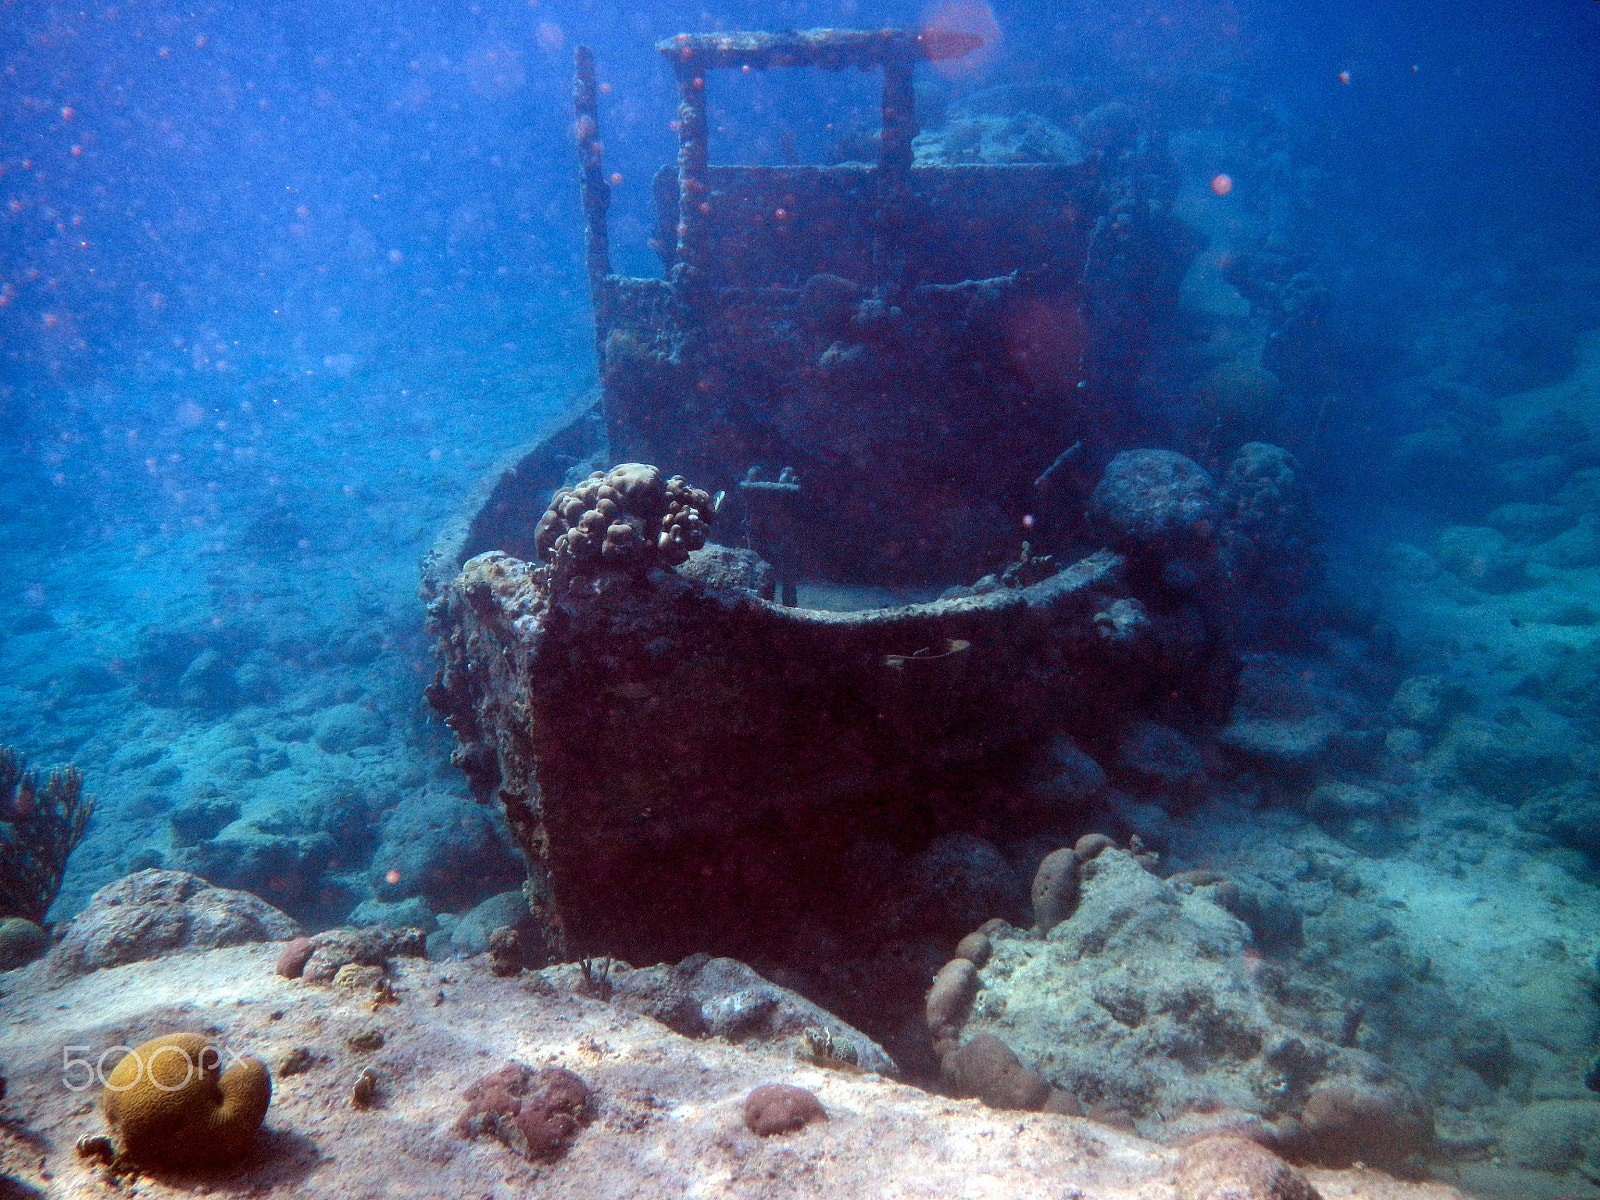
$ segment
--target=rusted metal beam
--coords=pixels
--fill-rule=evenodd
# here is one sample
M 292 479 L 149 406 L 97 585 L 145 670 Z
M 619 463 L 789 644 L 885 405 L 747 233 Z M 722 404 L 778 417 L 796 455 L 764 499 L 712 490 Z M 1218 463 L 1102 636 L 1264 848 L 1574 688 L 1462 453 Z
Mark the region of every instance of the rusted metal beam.
M 592 301 L 597 308 L 601 305 L 603 294 L 601 281 L 612 272 L 609 256 L 607 216 L 610 190 L 602 166 L 602 144 L 599 137 L 596 76 L 593 54 L 589 47 L 581 45 L 575 48 L 575 69 L 573 85 L 574 133 L 579 169 L 581 199 L 585 218 L 586 266 Z M 596 312 L 596 328 L 601 328 L 605 323 Z
M 826 69 L 873 68 L 887 61 L 936 60 L 960 57 L 982 45 L 982 39 L 970 33 L 945 30 L 843 30 L 826 28 L 797 31 L 767 32 L 755 31 L 676 35 L 657 43 L 657 50 L 676 63 L 705 70 L 750 67 L 758 69 L 792 66 L 817 66 Z

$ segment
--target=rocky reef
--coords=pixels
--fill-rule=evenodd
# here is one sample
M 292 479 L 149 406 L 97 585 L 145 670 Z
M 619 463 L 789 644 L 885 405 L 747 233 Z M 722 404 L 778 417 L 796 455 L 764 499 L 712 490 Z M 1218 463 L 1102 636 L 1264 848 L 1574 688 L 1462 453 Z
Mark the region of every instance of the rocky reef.
M 1194 872 L 1163 881 L 1127 851 L 1105 847 L 1082 863 L 1082 895 L 1071 914 L 1039 937 L 992 922 L 984 932 L 992 951 L 976 975 L 961 1039 L 998 1039 L 1041 1083 L 1036 1102 L 1004 1106 L 1043 1109 L 1049 1088 L 1058 1088 L 1097 1118 L 1135 1127 L 1155 1140 L 1176 1141 L 1200 1132 L 1234 1131 L 1296 1159 L 1343 1165 L 1358 1160 L 1397 1170 L 1432 1146 L 1433 1117 L 1412 1086 L 1370 1053 L 1353 1047 L 1360 1014 L 1345 999 L 1264 961 L 1248 926 L 1228 909 L 1239 904 L 1239 889 L 1216 872 Z

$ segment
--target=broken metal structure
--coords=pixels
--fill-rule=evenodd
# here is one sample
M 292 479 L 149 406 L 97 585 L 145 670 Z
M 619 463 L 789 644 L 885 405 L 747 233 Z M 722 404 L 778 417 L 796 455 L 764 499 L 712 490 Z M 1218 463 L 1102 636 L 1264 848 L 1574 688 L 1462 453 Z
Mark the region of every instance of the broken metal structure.
M 945 585 L 974 580 L 1014 558 L 1023 519 L 1041 506 L 1036 483 L 1066 447 L 1081 439 L 1101 446 L 1125 405 L 1153 323 L 1186 260 L 1142 162 L 1090 153 L 1081 163 L 914 165 L 913 64 L 967 52 L 976 40 L 962 34 L 824 31 L 682 35 L 658 43 L 679 85 L 678 162 L 655 177 L 656 245 L 666 264 L 662 278 L 612 274 L 594 59 L 580 48 L 574 90 L 577 140 L 600 381 L 598 404 L 549 437 L 474 517 L 451 567 L 481 549 L 531 550 L 515 515 L 560 483 L 563 469 L 584 455 L 661 464 L 711 491 L 728 491 L 737 521 L 742 480 L 775 480 L 785 467 L 803 488 L 803 503 L 790 505 L 796 574 L 822 579 Z M 709 159 L 706 105 L 713 71 L 744 67 L 881 68 L 883 119 L 878 162 L 817 166 L 714 165 Z
M 594 62 L 577 52 L 576 125 L 600 372 L 599 394 L 506 463 L 437 544 L 423 575 L 443 668 L 428 695 L 461 741 L 455 756 L 480 800 L 503 804 L 519 842 L 549 889 L 539 903 L 552 953 L 614 953 L 638 962 L 709 950 L 775 968 L 871 1030 L 925 984 L 922 945 L 953 933 L 920 914 L 885 918 L 906 863 L 946 833 L 1019 824 L 1003 797 L 1044 741 L 1065 731 L 1093 745 L 1152 702 L 1181 696 L 1206 650 L 1199 622 L 1139 593 L 1118 555 L 1102 551 L 1049 577 L 958 599 L 850 614 L 794 608 L 667 570 L 621 585 L 555 594 L 540 566 L 534 531 L 554 488 L 615 461 L 651 462 L 729 500 L 712 535 L 736 544 L 742 520 L 783 577 L 921 584 L 971 582 L 1014 561 L 1041 482 L 1068 470 L 1063 448 L 1096 436 L 1089 411 L 1127 383 L 1161 261 L 1159 220 L 1126 163 L 914 165 L 913 64 L 971 49 L 962 35 L 832 31 L 683 35 L 658 44 L 679 84 L 679 158 L 656 185 L 663 277 L 621 277 L 610 270 Z M 708 161 L 706 93 L 712 71 L 743 67 L 880 68 L 884 108 L 879 161 L 828 166 L 721 166 Z

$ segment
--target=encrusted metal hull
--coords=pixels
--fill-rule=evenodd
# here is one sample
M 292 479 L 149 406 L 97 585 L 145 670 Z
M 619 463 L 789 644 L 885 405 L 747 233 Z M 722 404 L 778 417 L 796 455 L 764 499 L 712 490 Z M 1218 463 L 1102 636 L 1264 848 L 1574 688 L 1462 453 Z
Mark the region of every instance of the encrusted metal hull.
M 859 938 L 860 898 L 885 882 L 858 847 L 878 841 L 912 854 L 942 833 L 1004 818 L 1004 780 L 1017 778 L 1044 733 L 1069 729 L 1091 743 L 1166 689 L 1187 687 L 1207 647 L 1189 614 L 1156 615 L 1129 593 L 1116 556 L 1103 551 L 1031 587 L 927 604 L 845 614 L 785 608 L 741 590 L 713 588 L 666 571 L 554 599 L 539 568 L 497 552 L 473 558 L 432 604 L 443 669 L 429 695 L 462 741 L 457 757 L 480 799 L 502 803 L 526 852 L 547 873 L 553 902 L 551 934 L 568 953 L 614 953 L 634 961 L 655 961 L 701 950 L 783 961 L 794 957 L 797 929 Z

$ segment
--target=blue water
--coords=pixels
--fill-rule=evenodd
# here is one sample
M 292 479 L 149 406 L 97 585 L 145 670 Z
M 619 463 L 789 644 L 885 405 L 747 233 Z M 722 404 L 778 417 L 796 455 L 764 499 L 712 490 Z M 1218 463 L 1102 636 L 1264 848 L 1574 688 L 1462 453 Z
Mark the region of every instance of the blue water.
M 446 920 L 519 883 L 521 862 L 497 813 L 474 805 L 420 692 L 433 670 L 416 590 L 417 562 L 494 461 L 534 437 L 596 382 L 570 110 L 573 47 L 595 49 L 615 270 L 657 275 L 650 176 L 676 156 L 675 87 L 652 42 L 682 30 L 956 23 L 991 39 L 969 63 L 919 71 L 918 101 L 932 135 L 1026 115 L 1083 149 L 1090 110 L 1117 99 L 1162 136 L 1174 211 L 1202 244 L 1140 382 L 1141 423 L 1221 477 L 1239 440 L 1276 441 L 1294 452 L 1314 502 L 1329 597 L 1299 653 L 1328 705 L 1357 704 L 1377 746 L 1359 777 L 1391 801 L 1380 826 L 1304 781 L 1251 793 L 1375 866 L 1374 904 L 1469 873 L 1509 908 L 1454 950 L 1427 947 L 1451 917 L 1424 914 L 1400 931 L 1409 968 L 1432 952 L 1458 971 L 1554 939 L 1563 1017 L 1552 1025 L 1509 973 L 1454 1009 L 1450 1021 L 1491 1020 L 1507 1034 L 1519 1065 L 1488 1083 L 1396 1016 L 1377 1049 L 1416 1074 L 1462 1149 L 1439 1156 L 1440 1174 L 1509 1162 L 1549 1194 L 1600 1195 L 1595 954 L 1600 941 L 1600 329 L 1600 5 L 1584 0 L 1525 5 L 1004 2 L 995 6 L 780 2 L 719 8 L 498 0 L 454 6 L 176 5 L 160 0 L 79 7 L 13 0 L 0 10 L 0 740 L 39 766 L 75 763 L 99 805 L 50 915 L 63 923 L 101 886 L 144 866 L 180 866 L 259 893 L 313 927 L 366 919 Z M 877 126 L 877 76 L 773 73 L 719 81 L 712 112 L 715 163 L 823 163 L 869 157 Z M 1310 340 L 1263 360 L 1259 300 L 1228 281 L 1234 258 L 1272 232 L 1272 249 L 1324 290 Z M 1137 810 L 1178 861 L 1247 854 L 1249 832 L 1149 811 Z M 1355 938 L 1340 928 L 1300 953 L 1380 1009 L 1391 985 L 1363 975 Z M 1238 362 L 1275 369 L 1267 408 L 1214 373 Z M 1540 1115 L 1555 1103 L 1586 1132 L 1560 1153 Z M 1223 446 L 1208 432 L 1222 394 L 1249 409 Z M 1508 1196 L 1535 1185 L 1478 1174 L 1462 1185 Z M 1441 705 L 1408 710 L 1413 699 L 1437 679 Z

